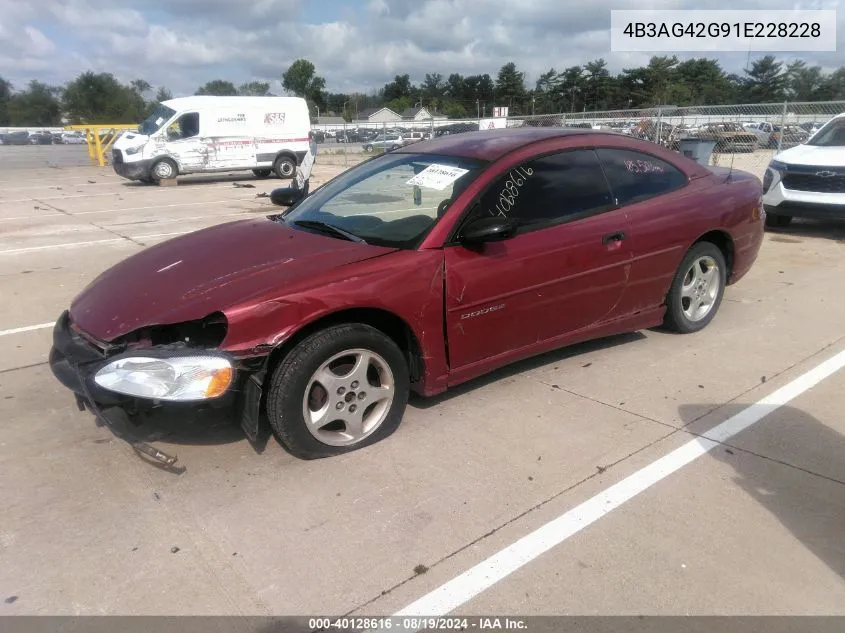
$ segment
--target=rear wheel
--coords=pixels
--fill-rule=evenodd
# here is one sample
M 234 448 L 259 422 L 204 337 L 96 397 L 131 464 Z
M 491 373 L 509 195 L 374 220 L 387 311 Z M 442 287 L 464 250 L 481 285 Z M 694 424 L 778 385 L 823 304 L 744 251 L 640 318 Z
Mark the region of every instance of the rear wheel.
M 278 178 L 283 179 L 287 179 L 292 178 L 296 170 L 296 163 L 294 158 L 284 155 L 277 158 L 274 164 L 273 170 Z
M 290 351 L 275 370 L 267 396 L 267 412 L 269 420 L 280 441 L 291 454 L 302 459 L 316 459 L 346 453 L 380 441 L 394 432 L 400 424 L 408 400 L 409 380 L 407 364 L 401 351 L 391 339 L 375 328 L 362 324 L 345 324 L 328 328 L 311 335 Z
M 784 228 L 790 225 L 792 220 L 792 216 L 784 215 L 780 215 L 766 214 L 765 225 L 768 228 Z
M 725 257 L 719 248 L 710 242 L 699 242 L 690 249 L 679 266 L 667 297 L 667 308 L 663 323 L 667 328 L 680 333 L 692 333 L 701 330 L 709 324 L 715 316 L 720 306 L 723 296 L 727 278 Z
M 254 169 L 252 170 L 254 174 L 257 178 L 266 178 L 270 176 L 274 171 L 270 168 L 263 168 L 261 169 Z

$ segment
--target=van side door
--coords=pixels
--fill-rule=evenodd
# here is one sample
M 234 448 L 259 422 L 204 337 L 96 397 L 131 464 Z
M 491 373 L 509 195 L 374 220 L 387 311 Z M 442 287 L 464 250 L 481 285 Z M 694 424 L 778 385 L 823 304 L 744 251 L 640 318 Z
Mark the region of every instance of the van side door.
M 184 112 L 166 129 L 166 137 L 165 152 L 176 160 L 180 169 L 180 173 L 188 173 L 201 171 L 205 168 L 208 158 L 207 148 L 200 135 L 200 117 L 198 112 Z

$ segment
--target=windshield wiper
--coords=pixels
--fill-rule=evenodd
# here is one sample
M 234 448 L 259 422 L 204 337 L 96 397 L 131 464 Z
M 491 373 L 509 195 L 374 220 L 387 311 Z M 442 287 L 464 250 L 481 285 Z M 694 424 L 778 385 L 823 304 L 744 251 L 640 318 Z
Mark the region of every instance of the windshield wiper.
M 322 221 L 310 220 L 295 220 L 293 224 L 307 228 L 319 229 L 325 232 L 340 236 L 348 240 L 359 243 L 366 244 L 367 242 L 362 238 L 333 225 Z

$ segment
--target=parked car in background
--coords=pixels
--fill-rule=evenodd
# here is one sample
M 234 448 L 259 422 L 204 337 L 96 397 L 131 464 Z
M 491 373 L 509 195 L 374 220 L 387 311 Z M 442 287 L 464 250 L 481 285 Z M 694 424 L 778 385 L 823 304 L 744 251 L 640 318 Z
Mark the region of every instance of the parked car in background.
M 782 126 L 780 125 L 773 125 L 774 129 L 769 139 L 769 147 L 773 149 L 780 147 L 781 150 L 796 146 L 807 141 L 810 135 L 803 129 L 797 125 L 791 124 Z M 783 137 L 782 141 L 778 141 L 781 136 Z
M 357 165 L 308 194 L 292 187 L 274 191 L 270 199 L 286 209 L 278 214 L 217 225 L 150 246 L 97 276 L 57 319 L 49 361 L 54 374 L 76 397 L 76 402 L 104 420 L 103 407 L 115 405 L 131 412 L 158 407 L 231 406 L 250 438 L 264 436 L 267 422 L 293 456 L 311 459 L 348 453 L 387 438 L 400 426 L 410 392 L 430 397 L 518 360 L 586 340 L 663 325 L 681 334 L 702 331 L 717 315 L 726 289 L 751 270 L 764 236 L 760 179 L 744 171 L 705 166 L 651 143 L 612 133 L 548 128 L 518 128 L 468 132 L 414 144 Z M 731 311 L 741 324 L 748 319 L 739 303 Z
M 317 143 L 324 143 L 326 139 L 326 135 L 323 131 L 319 130 L 312 130 L 312 139 Z
M 28 131 L 12 131 L 3 135 L 3 143 L 6 145 L 26 145 L 30 144 L 30 136 Z
M 746 131 L 755 135 L 760 147 L 769 147 L 771 135 L 774 131 L 775 124 L 769 121 L 749 123 L 743 126 Z
M 807 122 L 799 124 L 802 129 L 810 135 L 815 134 L 825 124 L 821 122 Z
M 773 227 L 787 227 L 795 216 L 812 219 L 845 219 L 845 112 L 832 119 L 804 143 L 776 154 L 766 170 L 763 181 L 763 199 L 767 215 L 766 224 Z
M 724 153 L 753 152 L 758 146 L 758 137 L 744 128 L 741 124 L 733 122 L 719 122 L 706 124 L 699 127 L 696 133 L 699 136 L 711 138 L 717 142 L 713 151 Z
M 75 131 L 65 132 L 61 133 L 61 138 L 60 142 L 67 145 L 74 144 L 86 144 L 87 140 L 85 135 L 83 132 Z
M 53 142 L 53 137 L 51 132 L 45 131 L 39 131 L 29 135 L 29 140 L 30 144 L 37 145 L 51 145 Z
M 406 143 L 403 137 L 397 134 L 387 134 L 385 135 L 379 135 L 372 139 L 366 141 L 362 146 L 365 152 L 371 152 L 375 149 L 382 149 L 386 151 L 391 151 L 397 149 Z

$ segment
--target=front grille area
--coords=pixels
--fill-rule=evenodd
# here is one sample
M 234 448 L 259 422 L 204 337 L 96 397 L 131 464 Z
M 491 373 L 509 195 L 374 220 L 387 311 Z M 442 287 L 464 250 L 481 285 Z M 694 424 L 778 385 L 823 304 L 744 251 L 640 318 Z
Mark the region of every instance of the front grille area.
M 831 177 L 823 177 L 812 174 L 804 174 L 786 173 L 783 178 L 783 188 L 790 190 L 823 193 L 845 193 L 845 173 L 841 173 Z
M 123 162 L 123 158 L 121 150 L 115 149 L 113 149 L 112 152 L 113 157 L 113 161 L 116 165 Z

